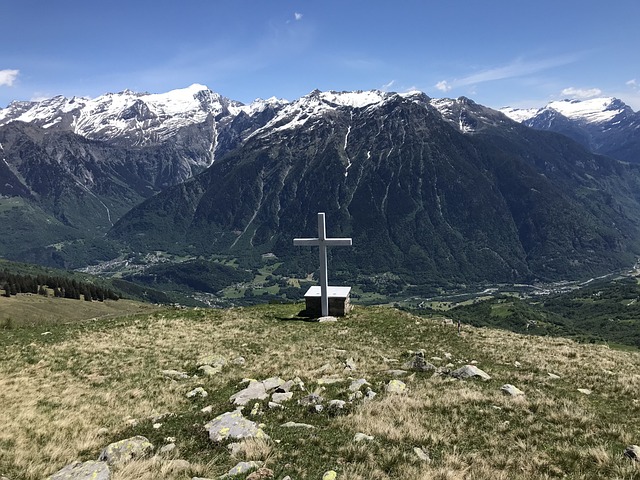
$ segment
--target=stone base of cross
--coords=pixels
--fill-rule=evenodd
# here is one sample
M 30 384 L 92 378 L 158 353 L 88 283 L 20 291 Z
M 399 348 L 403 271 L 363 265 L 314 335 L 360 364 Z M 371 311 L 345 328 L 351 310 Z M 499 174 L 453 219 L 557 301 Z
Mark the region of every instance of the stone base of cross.
M 327 261 L 327 246 L 352 246 L 352 238 L 326 238 L 326 232 L 325 213 L 318 213 L 318 238 L 299 238 L 292 240 L 295 246 L 319 246 L 320 272 L 320 302 L 322 317 L 329 316 L 329 305 Z

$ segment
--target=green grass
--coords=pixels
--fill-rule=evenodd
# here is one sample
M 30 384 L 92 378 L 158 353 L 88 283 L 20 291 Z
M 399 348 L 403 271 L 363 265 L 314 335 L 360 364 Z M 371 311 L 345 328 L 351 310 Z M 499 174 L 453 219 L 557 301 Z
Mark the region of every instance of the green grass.
M 638 443 L 637 417 L 640 412 L 640 379 L 636 373 L 640 352 L 615 350 L 599 345 L 583 345 L 561 338 L 543 338 L 465 325 L 460 336 L 455 327 L 443 325 L 440 316 L 425 318 L 383 307 L 359 307 L 335 324 L 308 323 L 297 316 L 302 303 L 222 310 L 182 309 L 57 324 L 50 335 L 26 335 L 27 327 L 0 351 L 0 424 L 0 473 L 11 478 L 42 479 L 73 460 L 92 460 L 107 443 L 138 434 L 146 435 L 158 449 L 170 435 L 177 438 L 178 451 L 171 456 L 141 460 L 114 470 L 112 479 L 189 479 L 194 476 L 216 478 L 241 460 L 263 460 L 278 478 L 321 478 L 324 470 L 335 469 L 340 479 L 577 479 L 640 479 L 640 468 L 621 455 L 627 444 Z M 366 378 L 378 394 L 372 402 L 353 402 L 340 414 L 314 413 L 292 401 L 282 410 L 269 409 L 265 401 L 259 402 L 264 413 L 251 417 L 252 401 L 244 415 L 263 424 L 272 441 L 251 443 L 239 457 L 231 457 L 225 445 L 211 445 L 202 427 L 206 421 L 232 408 L 227 398 L 241 388 L 242 378 L 264 379 L 277 374 L 286 380 L 299 375 L 308 392 L 295 392 L 294 400 L 315 390 L 328 399 L 348 399 L 349 376 Z M 401 367 L 411 350 L 425 349 L 427 358 L 440 368 L 451 362 L 456 368 L 474 360 L 493 377 L 490 381 L 459 381 L 429 372 L 404 377 L 409 392 L 399 396 L 385 394 L 384 386 L 391 378 L 386 370 Z M 198 377 L 196 358 L 204 354 L 223 355 L 229 362 L 217 377 Z M 502 384 L 510 382 L 526 392 L 525 398 L 510 398 L 499 392 Z M 186 371 L 192 378 L 176 382 L 161 376 L 160 370 L 169 368 Z M 184 393 L 200 385 L 210 393 L 206 399 L 187 400 Z M 280 425 L 288 420 L 316 425 L 314 430 L 284 429 Z M 171 467 L 171 458 L 187 459 L 192 466 L 182 472 Z M 429 452 L 431 463 L 420 462 L 412 451 L 418 445 Z M 342 383 L 322 385 L 317 381 L 330 374 L 345 377 Z M 353 443 L 356 431 L 375 436 L 373 443 Z M 357 372 L 344 373 L 345 358 L 355 359 Z M 166 413 L 160 429 L 153 429 L 153 418 Z M 230 361 L 240 354 L 247 360 L 243 367 Z M 206 404 L 214 407 L 209 416 L 199 412 Z M 577 387 L 594 390 L 589 397 L 578 392 Z M 553 381 L 546 372 L 558 374 L 561 378 Z

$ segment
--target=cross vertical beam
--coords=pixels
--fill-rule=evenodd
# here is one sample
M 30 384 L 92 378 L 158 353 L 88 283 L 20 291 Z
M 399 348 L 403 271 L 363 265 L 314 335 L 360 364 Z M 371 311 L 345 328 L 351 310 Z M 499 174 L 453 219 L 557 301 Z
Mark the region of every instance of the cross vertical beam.
M 294 246 L 319 246 L 320 273 L 321 305 L 322 316 L 329 316 L 328 297 L 328 278 L 327 255 L 327 246 L 352 246 L 352 238 L 326 238 L 326 232 L 325 213 L 319 211 L 318 216 L 318 238 L 298 238 L 293 240 Z

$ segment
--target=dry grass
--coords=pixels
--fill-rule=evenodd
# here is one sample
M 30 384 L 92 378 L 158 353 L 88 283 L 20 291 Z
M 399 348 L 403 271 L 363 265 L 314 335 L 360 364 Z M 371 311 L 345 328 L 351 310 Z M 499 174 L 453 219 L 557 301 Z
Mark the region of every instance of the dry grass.
M 11 342 L 2 353 L 0 368 L 0 473 L 12 479 L 42 479 L 74 460 L 94 459 L 107 443 L 138 434 L 146 435 L 159 450 L 169 436 L 176 437 L 177 450 L 168 455 L 158 455 L 117 468 L 112 479 L 185 479 L 222 474 L 240 460 L 263 460 L 279 477 L 320 478 L 323 470 L 336 469 L 341 479 L 484 479 L 599 478 L 640 479 L 640 467 L 622 456 L 625 445 L 640 442 L 637 420 L 640 409 L 640 354 L 559 339 L 521 336 L 501 331 L 466 327 L 463 336 L 437 322 L 382 308 L 357 308 L 354 314 L 334 325 L 295 321 L 296 306 L 263 306 L 250 309 L 168 311 L 151 315 L 65 326 L 44 337 L 37 336 Z M 373 401 L 349 407 L 344 415 L 312 414 L 293 402 L 283 410 L 266 410 L 257 420 L 265 423 L 271 442 L 250 442 L 233 458 L 225 447 L 210 445 L 201 426 L 215 415 L 231 409 L 227 399 L 243 378 L 301 377 L 311 391 L 319 389 L 326 398 L 347 398 L 346 382 L 319 387 L 315 382 L 325 375 L 349 376 L 343 371 L 345 358 L 353 356 L 358 369 L 354 374 L 369 379 L 378 395 Z M 418 372 L 405 379 L 410 390 L 404 395 L 386 395 L 382 385 L 391 378 L 384 371 L 400 366 L 408 351 L 423 348 L 439 367 L 450 361 L 457 366 L 474 360 L 493 377 L 490 382 L 460 381 Z M 174 369 L 196 374 L 196 358 L 208 353 L 231 359 L 243 355 L 246 366 L 228 364 L 218 376 L 175 381 L 162 377 L 160 369 Z M 503 383 L 512 383 L 526 392 L 526 397 L 510 398 L 499 392 Z M 316 424 L 313 431 L 283 429 L 278 426 L 288 420 Z M 201 385 L 211 394 L 207 399 L 188 400 L 184 393 Z M 373 442 L 353 443 L 356 431 L 375 436 Z M 429 453 L 431 462 L 422 462 L 412 450 L 419 446 Z M 213 404 L 211 415 L 200 414 L 201 407 Z M 576 388 L 592 389 L 592 395 L 580 394 Z M 561 376 L 551 380 L 548 372 Z

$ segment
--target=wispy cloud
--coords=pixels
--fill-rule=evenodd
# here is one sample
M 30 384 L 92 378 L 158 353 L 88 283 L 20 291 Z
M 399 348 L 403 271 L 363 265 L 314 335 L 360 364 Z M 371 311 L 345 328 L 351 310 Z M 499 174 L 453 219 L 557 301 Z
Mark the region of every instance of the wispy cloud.
M 583 99 L 591 98 L 596 97 L 602 94 L 602 90 L 598 89 L 599 88 L 581 89 L 572 87 L 568 87 L 561 91 L 561 95 L 568 97 Z
M 395 84 L 395 80 L 391 80 L 391 81 L 383 85 L 382 84 L 381 90 L 383 91 L 387 91 Z
M 295 12 L 294 15 L 294 17 L 296 21 L 300 21 L 303 17 L 303 14 L 298 12 Z
M 640 88 L 640 84 L 635 78 L 626 82 L 625 84 L 633 89 L 638 89 Z
M 6 70 L 0 70 L 0 86 L 7 86 L 12 87 L 19 74 L 19 70 L 4 69 Z
M 442 80 L 435 85 L 435 88 L 442 91 L 449 91 L 455 88 L 493 81 L 530 75 L 538 72 L 573 63 L 579 59 L 581 55 L 577 54 L 571 54 L 569 55 L 558 56 L 539 60 L 528 60 L 521 58 L 516 59 L 507 65 L 485 69 L 462 78 L 450 80 Z

